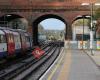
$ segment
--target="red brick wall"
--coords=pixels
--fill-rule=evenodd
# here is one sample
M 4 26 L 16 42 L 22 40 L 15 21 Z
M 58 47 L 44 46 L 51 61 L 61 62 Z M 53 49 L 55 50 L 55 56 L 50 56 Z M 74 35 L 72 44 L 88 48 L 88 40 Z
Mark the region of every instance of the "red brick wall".
M 70 3 L 68 2 L 73 3 L 69 5 L 71 5 L 75 4 L 75 1 L 77 5 L 77 3 L 90 2 L 90 3 L 93 2 L 91 3 L 98 1 L 96 0 L 0 0 L 0 5 L 11 5 L 9 6 L 14 5 L 28 5 L 32 3 L 33 4 L 37 5 L 42 5 L 40 3 L 44 3 L 53 2 L 63 2 Z M 37 2 L 41 2 L 38 4 L 37 3 Z M 29 1 L 30 1 L 30 2 L 29 3 Z

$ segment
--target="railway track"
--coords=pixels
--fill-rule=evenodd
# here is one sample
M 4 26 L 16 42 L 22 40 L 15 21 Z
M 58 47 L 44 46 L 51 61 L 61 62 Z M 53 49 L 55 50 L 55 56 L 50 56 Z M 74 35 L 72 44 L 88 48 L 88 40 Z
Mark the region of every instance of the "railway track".
M 55 44 L 51 44 L 51 46 L 49 46 L 47 45 L 42 47 L 42 48 L 45 52 L 45 53 L 40 59 L 36 59 L 32 56 L 26 59 L 20 61 L 20 62 L 6 68 L 0 71 L 0 80 L 27 80 L 25 79 L 29 80 L 27 79 L 32 78 L 32 80 L 36 80 L 40 78 L 41 76 L 50 66 L 59 54 L 61 49 L 62 48 L 57 46 L 59 45 Z M 38 77 L 34 77 L 34 78 L 29 75 L 35 75 L 33 76 L 37 75 L 38 74 L 40 75 Z M 46 68 L 41 70 L 43 71 L 39 71 L 42 69 L 40 68 L 44 68 L 43 65 L 45 65 L 46 67 L 44 67 Z M 46 65 L 49 65 L 47 66 Z M 40 73 L 37 73 L 38 72 Z
M 2 70 L 2 74 L 0 74 L 0 80 L 10 80 L 15 76 L 19 74 L 30 67 L 31 66 L 39 61 L 48 54 L 49 54 L 49 53 L 52 49 L 52 47 L 48 48 L 46 48 L 47 50 L 45 55 L 43 56 L 38 60 L 37 60 L 33 57 L 27 58 L 29 59 L 24 60 L 19 63 L 9 67 L 6 69 Z
M 24 80 L 39 80 L 44 73 L 45 73 L 55 60 L 58 56 L 61 50 L 61 47 L 60 47 L 56 49 L 55 53 L 53 53 L 43 64 L 42 62 L 42 66 L 41 64 L 39 68 L 39 65 L 36 70 L 34 70 L 29 74 L 23 78 L 21 79 Z M 15 78 L 15 80 L 17 79 L 18 80 L 18 78 Z
M 6 69 L 5 68 L 17 63 L 23 60 L 30 58 L 32 55 L 31 53 L 33 50 L 34 49 L 30 50 L 29 53 L 28 51 L 26 55 L 23 55 L 16 57 L 13 59 L 8 60 L 8 59 L 1 63 L 0 64 L 0 72 L 2 69 Z M 48 43 L 46 44 L 41 46 L 41 49 L 46 51 L 46 50 L 49 45 Z

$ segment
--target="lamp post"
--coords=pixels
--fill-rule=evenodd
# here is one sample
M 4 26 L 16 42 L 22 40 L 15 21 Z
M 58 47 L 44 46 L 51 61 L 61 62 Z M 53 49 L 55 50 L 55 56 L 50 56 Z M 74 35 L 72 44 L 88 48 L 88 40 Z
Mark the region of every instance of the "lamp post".
M 84 15 L 82 16 L 83 20 L 83 29 L 82 42 L 82 46 L 83 44 L 82 49 L 84 49 L 84 43 L 85 37 L 84 39 L 85 29 L 84 31 L 85 27 L 85 19 L 90 19 L 90 16 L 86 15 Z
M 92 28 L 93 28 L 93 3 L 90 4 L 91 8 L 91 23 L 89 24 L 91 24 L 90 37 L 90 45 L 91 55 L 93 55 L 93 50 L 92 52 L 93 47 L 93 43 L 94 37 L 92 36 L 94 36 Z
M 95 41 L 96 39 L 96 32 L 97 26 L 96 28 L 97 21 L 95 20 L 93 20 L 93 24 L 94 36 Z
M 85 29 L 86 24 L 85 26 L 86 19 L 90 19 L 90 16 L 86 15 L 83 15 L 78 18 L 81 19 L 82 19 L 82 49 L 86 48 L 85 47 L 84 42 L 86 38 L 84 38 L 85 33 L 86 31 L 85 32 L 86 27 Z
M 93 25 L 93 3 L 82 3 L 83 6 L 89 6 L 90 4 L 90 11 L 91 17 L 90 28 L 91 26 L 90 35 L 90 48 L 92 51 L 93 46 L 92 42 L 93 44 L 93 33 L 92 29 Z
M 93 50 L 92 52 L 93 46 L 93 42 L 94 38 L 93 35 L 94 37 L 93 26 L 93 9 L 94 5 L 99 6 L 100 4 L 100 3 L 82 3 L 81 5 L 85 6 L 89 6 L 90 4 L 90 10 L 91 16 L 91 20 L 90 27 L 91 25 L 90 34 L 90 45 L 91 53 L 93 56 Z
M 82 41 L 82 49 L 84 49 L 84 20 L 85 16 L 83 14 L 82 18 L 83 16 L 83 30 Z

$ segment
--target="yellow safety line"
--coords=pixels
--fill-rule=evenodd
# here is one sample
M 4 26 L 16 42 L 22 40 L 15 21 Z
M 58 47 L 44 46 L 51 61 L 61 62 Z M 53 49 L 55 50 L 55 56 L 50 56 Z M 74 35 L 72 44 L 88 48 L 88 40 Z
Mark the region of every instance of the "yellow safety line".
M 52 78 L 55 73 L 60 66 L 61 63 L 64 57 L 64 63 L 61 70 L 60 74 L 58 76 L 57 80 L 66 80 L 67 77 L 68 79 L 69 69 L 70 71 L 71 59 L 71 50 L 68 50 L 67 53 L 63 54 L 63 55 L 60 59 L 58 63 L 53 70 L 47 80 L 52 80 Z M 66 61 L 65 62 L 65 60 L 66 60 Z
M 58 63 L 53 70 L 47 80 L 52 80 L 52 78 L 54 74 L 57 70 L 61 63 L 64 57 L 64 53 L 63 56 L 62 55 Z
M 59 75 L 57 79 L 58 80 L 68 80 L 69 72 L 70 72 L 71 60 L 71 49 L 69 50 L 68 51 L 65 58 L 63 66 Z

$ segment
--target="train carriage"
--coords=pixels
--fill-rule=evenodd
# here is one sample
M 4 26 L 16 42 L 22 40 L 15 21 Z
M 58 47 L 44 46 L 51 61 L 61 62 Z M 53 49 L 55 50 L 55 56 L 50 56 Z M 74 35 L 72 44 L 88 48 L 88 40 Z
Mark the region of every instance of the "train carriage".
M 4 32 L 5 31 L 0 30 L 0 59 L 6 57 L 7 55 L 7 43 L 6 36 Z
M 31 46 L 32 48 L 31 44 L 32 46 L 32 39 L 30 35 L 26 32 L 22 30 L 17 30 L 6 28 L 4 28 L 0 27 L 0 59 L 4 58 L 5 57 L 11 57 L 16 56 L 22 53 L 21 52 L 24 54 L 26 51 L 32 49 Z

